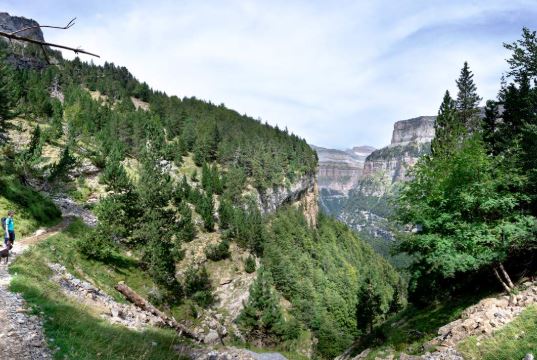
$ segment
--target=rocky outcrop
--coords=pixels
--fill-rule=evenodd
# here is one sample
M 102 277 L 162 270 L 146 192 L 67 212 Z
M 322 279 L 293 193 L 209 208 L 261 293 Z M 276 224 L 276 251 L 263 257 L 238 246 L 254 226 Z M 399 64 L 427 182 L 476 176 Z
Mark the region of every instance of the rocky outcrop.
M 318 211 L 317 206 L 317 186 L 315 176 L 311 175 L 306 175 L 287 186 L 280 186 L 267 189 L 261 192 L 257 192 L 257 203 L 259 208 L 263 214 L 267 214 L 272 213 L 282 206 L 286 204 L 302 206 L 305 210 L 305 216 L 311 219 L 315 219 Z M 315 198 L 315 202 L 311 200 Z
M 12 16 L 6 12 L 0 12 L 0 29 L 1 31 L 10 33 L 13 32 L 28 28 L 32 28 L 27 30 L 17 33 L 17 35 L 30 38 L 35 40 L 44 41 L 42 30 L 38 28 L 39 24 L 35 20 L 17 16 Z
M 286 360 L 286 357 L 279 353 L 273 352 L 257 353 L 250 350 L 230 347 L 216 349 L 204 348 L 194 348 L 181 344 L 175 346 L 175 350 L 180 354 L 192 360 Z
M 317 153 L 319 159 L 319 163 L 317 175 L 317 180 L 320 193 L 320 206 L 326 213 L 335 214 L 340 210 L 348 196 L 349 191 L 356 187 L 363 174 L 364 163 L 367 156 L 376 149 L 369 146 L 358 146 L 344 151 L 313 146 L 312 147 Z
M 7 58 L 7 62 L 18 68 L 25 68 L 23 69 L 36 68 L 40 69 L 47 65 L 46 59 L 42 58 L 41 48 L 35 51 L 35 44 L 34 46 L 34 50 L 27 51 L 28 44 L 17 40 L 13 40 L 9 43 L 13 51 L 9 51 Z M 0 12 L 0 30 L 8 33 L 26 29 L 28 29 L 16 34 L 17 35 L 30 38 L 35 40 L 44 41 L 44 37 L 41 28 L 35 26 L 40 25 L 34 20 L 16 16 L 12 16 L 6 12 Z M 52 61 L 55 53 L 48 52 Z M 8 40 L 0 36 L 0 41 L 8 42 Z
M 434 116 L 421 116 L 415 118 L 399 121 L 394 124 L 394 130 L 392 135 L 391 146 L 408 144 L 409 143 L 425 143 L 429 142 L 434 138 L 435 132 L 434 125 L 436 117 Z
M 368 146 L 359 146 L 345 151 L 312 146 L 313 149 L 317 152 L 319 160 L 319 166 L 317 174 L 318 184 L 320 190 L 327 189 L 333 191 L 341 192 L 346 195 L 348 191 L 355 187 L 362 174 L 365 160 L 368 155 L 376 149 Z
M 393 130 L 391 144 L 380 149 L 372 151 L 363 162 L 363 167 L 356 183 L 348 192 L 338 208 L 334 204 L 337 198 L 332 194 L 321 192 L 322 202 L 331 201 L 328 212 L 359 232 L 368 234 L 372 238 L 376 238 L 383 241 L 371 240 L 375 249 L 385 256 L 389 256 L 390 243 L 394 240 L 387 218 L 390 214 L 390 198 L 399 182 L 409 179 L 409 171 L 415 164 L 420 157 L 429 152 L 431 141 L 434 137 L 434 116 L 422 116 L 396 122 Z
M 417 159 L 428 152 L 430 148 L 430 143 L 434 137 L 434 122 L 436 117 L 432 116 L 422 116 L 420 117 L 399 121 L 394 124 L 394 128 L 390 145 L 372 152 L 364 162 L 363 178 L 375 175 L 384 177 L 387 185 L 407 179 L 408 170 L 416 163 Z
M 75 299 L 79 302 L 94 309 L 98 309 L 101 316 L 105 319 L 114 324 L 119 324 L 134 329 L 141 329 L 150 326 L 155 326 L 164 327 L 166 325 L 162 319 L 147 311 L 142 310 L 131 304 L 122 304 L 117 302 L 110 296 L 86 281 L 81 280 L 69 273 L 63 265 L 59 264 L 48 264 L 53 273 L 52 280 L 59 284 L 64 294 Z

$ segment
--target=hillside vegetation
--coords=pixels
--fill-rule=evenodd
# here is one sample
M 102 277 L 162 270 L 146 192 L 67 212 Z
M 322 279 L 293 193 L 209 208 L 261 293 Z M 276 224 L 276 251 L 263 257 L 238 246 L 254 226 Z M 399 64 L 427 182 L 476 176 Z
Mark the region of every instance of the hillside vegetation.
M 137 334 L 130 340 L 124 340 L 131 332 L 105 323 L 61 294 L 50 278 L 45 262 L 59 262 L 71 272 L 106 291 L 119 302 L 123 298 L 112 288 L 121 280 L 164 311 L 191 326 L 205 331 L 205 318 L 217 312 L 229 333 L 225 340 L 243 346 L 284 351 L 291 356 L 333 357 L 343 351 L 353 339 L 405 303 L 402 282 L 391 266 L 341 224 L 320 215 L 316 227 L 306 222 L 301 207 L 285 204 L 271 214 L 264 214 L 262 201 L 274 191 L 287 188 L 304 178 L 313 178 L 317 163 L 315 152 L 299 137 L 226 108 L 193 98 L 177 98 L 152 89 L 135 79 L 125 68 L 108 63 L 98 66 L 76 60 L 58 59 L 59 64 L 41 69 L 14 69 L 2 64 L 0 71 L 0 96 L 4 99 L 0 127 L 9 137 L 1 142 L 2 166 L 11 187 L 5 207 L 21 209 L 16 218 L 17 224 L 29 223 L 24 234 L 58 220 L 59 212 L 41 195 L 33 204 L 12 198 L 18 187 L 31 194 L 30 186 L 55 196 L 75 198 L 79 206 L 91 209 L 99 221 L 92 229 L 77 223 L 16 260 L 13 289 L 22 292 L 29 303 L 51 320 L 45 323 L 46 335 L 61 344 L 56 356 L 122 358 L 120 354 L 127 348 L 150 359 L 169 356 L 176 341 L 166 330 Z M 225 298 L 220 282 L 222 273 L 240 281 L 250 292 L 235 322 L 217 294 Z M 151 342 L 160 343 L 157 350 L 146 345 Z M 379 303 L 367 312 L 360 309 Z M 115 338 L 104 345 L 106 335 Z

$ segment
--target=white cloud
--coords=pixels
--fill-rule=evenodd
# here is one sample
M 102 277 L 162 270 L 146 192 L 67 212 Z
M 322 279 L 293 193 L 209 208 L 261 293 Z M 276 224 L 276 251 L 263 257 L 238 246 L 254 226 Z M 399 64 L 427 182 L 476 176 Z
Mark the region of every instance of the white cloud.
M 104 2 L 70 2 L 57 0 L 48 8 L 37 1 L 6 3 L 3 7 L 13 13 L 33 17 L 41 23 L 62 22 L 70 16 L 78 16 L 78 25 L 67 32 L 46 31 L 47 39 L 83 47 L 101 54 L 103 60 L 126 66 L 140 79 L 148 82 L 152 87 L 181 96 L 193 96 L 229 106 L 239 111 L 291 130 L 317 145 L 342 148 L 358 144 L 383 145 L 390 141 L 392 123 L 399 119 L 435 113 L 446 87 L 454 91 L 454 81 L 464 60 L 469 61 L 482 97 L 495 97 L 506 54 L 500 43 L 516 39 L 522 26 L 534 26 L 537 5 L 529 1 L 375 1 L 270 1 L 158 1 L 120 2 L 110 5 Z

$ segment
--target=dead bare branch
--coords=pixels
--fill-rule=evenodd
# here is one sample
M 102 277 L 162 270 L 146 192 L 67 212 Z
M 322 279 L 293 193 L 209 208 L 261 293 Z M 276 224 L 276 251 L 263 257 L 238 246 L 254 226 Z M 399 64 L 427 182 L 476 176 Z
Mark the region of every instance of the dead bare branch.
M 67 25 L 63 27 L 58 26 L 44 25 L 39 25 L 27 27 L 13 32 L 10 34 L 12 35 L 29 30 L 37 28 L 49 28 L 60 29 L 64 30 L 68 29 L 74 25 L 75 25 L 75 23 L 76 17 L 72 19 L 71 19 Z
M 100 58 L 98 54 L 91 53 L 80 48 L 75 48 L 57 44 L 50 43 L 16 35 L 0 31 L 0 35 L 7 38 L 11 40 L 16 40 L 36 44 L 42 46 L 46 46 L 58 48 L 67 50 L 72 51 L 76 54 L 84 54 Z

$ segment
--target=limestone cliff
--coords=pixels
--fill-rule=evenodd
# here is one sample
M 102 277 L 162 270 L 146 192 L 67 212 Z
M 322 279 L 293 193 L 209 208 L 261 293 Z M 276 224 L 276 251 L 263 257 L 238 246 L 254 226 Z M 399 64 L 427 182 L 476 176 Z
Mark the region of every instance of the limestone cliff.
M 13 50 L 8 52 L 7 62 L 18 68 L 43 68 L 47 63 L 43 57 L 41 49 L 34 45 L 14 40 L 8 43 L 7 39 L 0 37 L 1 47 L 10 46 Z M 37 27 L 39 24 L 34 20 L 16 16 L 12 16 L 6 12 L 0 12 L 0 30 L 4 32 L 13 32 L 29 28 L 30 29 L 19 32 L 17 35 L 41 41 L 45 41 L 41 28 Z M 48 51 L 52 61 L 55 53 Z
M 429 151 L 431 141 L 434 137 L 434 116 L 422 116 L 420 117 L 399 121 L 394 124 L 394 128 L 390 145 L 381 149 L 374 151 L 368 156 L 364 164 L 363 177 L 381 176 L 388 187 L 398 181 L 406 179 L 408 170 L 414 165 L 418 158 Z M 388 191 L 387 187 L 384 191 Z
M 40 25 L 34 20 L 22 17 L 16 16 L 12 16 L 6 12 L 0 12 L 0 30 L 4 32 L 13 32 L 28 28 L 32 28 L 31 29 L 23 31 L 17 34 L 17 35 L 30 38 L 41 41 L 45 41 L 44 40 L 43 34 L 41 29 L 36 27 Z
M 325 212 L 332 213 L 336 211 L 340 208 L 347 197 L 350 190 L 356 187 L 362 175 L 365 159 L 375 149 L 368 146 L 359 146 L 344 151 L 311 146 L 318 153 L 319 163 L 317 177 L 320 193 L 320 203 L 322 208 Z
M 257 202 L 260 209 L 263 214 L 267 214 L 272 213 L 282 206 L 287 204 L 299 206 L 303 209 L 307 220 L 311 225 L 315 224 L 318 211 L 318 191 L 316 179 L 314 175 L 306 175 L 302 177 L 286 186 L 273 187 L 261 192 L 256 192 L 257 196 Z
M 387 146 L 377 150 L 370 148 L 355 148 L 353 152 L 358 152 L 364 155 L 362 159 L 356 160 L 347 152 L 316 148 L 319 155 L 319 170 L 318 174 L 320 189 L 320 203 L 324 211 L 331 215 L 336 217 L 363 235 L 381 253 L 388 256 L 389 252 L 389 245 L 393 238 L 387 218 L 390 214 L 390 208 L 389 201 L 397 184 L 409 178 L 409 171 L 421 156 L 429 152 L 431 141 L 434 137 L 434 116 L 421 116 L 415 118 L 399 121 L 394 124 L 391 143 Z M 349 158 L 355 160 L 351 164 Z M 344 181 L 340 180 L 345 174 Z

